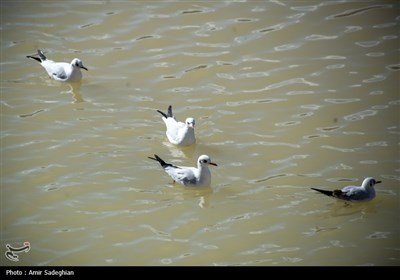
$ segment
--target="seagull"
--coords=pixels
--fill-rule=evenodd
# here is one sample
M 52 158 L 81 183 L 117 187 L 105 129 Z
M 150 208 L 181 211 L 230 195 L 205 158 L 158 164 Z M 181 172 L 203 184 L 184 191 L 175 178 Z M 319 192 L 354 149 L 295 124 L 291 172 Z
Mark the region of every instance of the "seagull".
M 320 192 L 328 196 L 331 196 L 342 200 L 351 201 L 366 201 L 371 200 L 375 197 L 375 193 L 374 186 L 376 184 L 381 183 L 381 181 L 376 181 L 373 177 L 365 178 L 361 186 L 347 186 L 340 190 L 339 189 L 331 191 L 323 190 L 314 188 L 310 188 L 316 191 Z
M 168 139 L 172 144 L 184 146 L 188 146 L 193 144 L 196 142 L 194 128 L 195 124 L 195 120 L 192 118 L 186 118 L 185 123 L 176 121 L 172 113 L 172 108 L 171 104 L 168 108 L 168 112 L 166 115 L 163 111 L 157 110 L 162 116 L 163 121 L 165 122 L 166 128 L 166 135 Z
M 45 69 L 50 77 L 57 81 L 72 82 L 76 82 L 80 81 L 82 77 L 82 72 L 81 74 L 80 68 L 85 69 L 87 72 L 88 70 L 83 64 L 81 60 L 75 57 L 70 63 L 60 62 L 55 62 L 51 60 L 48 60 L 42 51 L 38 49 L 38 57 L 34 56 L 26 56 L 39 62 Z
M 205 186 L 210 186 L 211 182 L 211 173 L 208 167 L 210 165 L 216 166 L 218 165 L 212 162 L 209 156 L 205 155 L 201 155 L 198 159 L 197 163 L 197 167 L 188 167 L 176 166 L 172 164 L 168 163 L 161 159 L 158 155 L 154 155 L 154 157 L 147 157 L 153 160 L 158 161 L 164 170 L 169 176 L 173 178 L 174 182 L 172 183 L 178 182 L 186 186 L 198 187 Z

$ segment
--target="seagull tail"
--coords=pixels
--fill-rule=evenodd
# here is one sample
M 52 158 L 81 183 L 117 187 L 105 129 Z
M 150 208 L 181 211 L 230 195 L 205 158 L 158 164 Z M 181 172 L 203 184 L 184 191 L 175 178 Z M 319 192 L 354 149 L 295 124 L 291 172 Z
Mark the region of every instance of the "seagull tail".
M 310 188 L 321 193 L 328 196 L 333 196 L 333 191 L 321 190 L 322 189 Z
M 159 162 L 162 167 L 166 166 L 167 165 L 168 165 L 166 162 L 161 159 L 158 155 L 154 154 L 154 158 L 152 157 L 148 157 L 148 158 Z
M 41 50 L 38 50 L 38 56 L 40 57 L 30 56 L 28 54 L 27 58 L 30 58 L 35 60 L 39 62 L 40 64 L 43 60 L 44 61 L 47 59 Z

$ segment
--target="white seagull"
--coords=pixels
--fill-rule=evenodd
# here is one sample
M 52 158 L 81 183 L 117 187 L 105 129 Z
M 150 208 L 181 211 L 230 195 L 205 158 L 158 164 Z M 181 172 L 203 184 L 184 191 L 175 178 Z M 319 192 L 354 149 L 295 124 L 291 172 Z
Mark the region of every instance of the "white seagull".
M 218 165 L 212 162 L 209 156 L 205 155 L 201 155 L 198 159 L 197 164 L 197 168 L 193 167 L 188 167 L 176 166 L 172 164 L 164 162 L 159 156 L 155 155 L 153 157 L 147 157 L 153 160 L 158 161 L 164 170 L 169 176 L 173 178 L 174 182 L 178 182 L 186 186 L 198 187 L 203 186 L 210 186 L 211 182 L 211 173 L 208 167 L 210 165 L 216 166 Z
M 162 118 L 165 123 L 166 127 L 166 135 L 168 139 L 172 144 L 184 146 L 188 146 L 194 144 L 196 141 L 194 129 L 195 124 L 195 120 L 192 118 L 186 118 L 185 123 L 176 121 L 172 113 L 172 108 L 171 104 L 168 108 L 168 113 L 166 114 L 159 110 L 156 110 L 163 116 Z
M 323 190 L 314 188 L 310 188 L 322 193 L 328 196 L 331 196 L 342 200 L 351 201 L 365 201 L 372 200 L 375 196 L 375 192 L 374 185 L 382 182 L 378 181 L 371 177 L 367 177 L 369 178 L 365 178 L 361 186 L 347 186 L 340 190 L 339 189 L 331 191 Z
M 38 50 L 38 57 L 34 56 L 26 56 L 39 62 L 45 69 L 50 77 L 57 81 L 72 82 L 77 82 L 81 80 L 82 76 L 80 69 L 85 69 L 87 72 L 88 70 L 83 64 L 81 60 L 75 57 L 70 63 L 60 62 L 55 62 L 51 60 L 48 60 L 41 50 Z

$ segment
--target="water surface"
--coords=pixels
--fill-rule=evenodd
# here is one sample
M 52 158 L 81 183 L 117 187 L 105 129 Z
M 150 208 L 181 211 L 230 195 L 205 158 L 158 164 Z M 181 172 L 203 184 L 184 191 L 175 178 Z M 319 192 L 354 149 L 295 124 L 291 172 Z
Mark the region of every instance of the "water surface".
M 399 4 L 395 1 L 333 2 L 318 1 L 176 2 L 1 2 L 1 265 L 285 265 L 400 265 L 399 134 Z M 156 163 L 147 158 L 155 153 L 175 164 L 192 166 L 200 154 L 208 154 L 219 166 L 212 169 L 212 185 L 208 188 L 193 189 L 174 184 Z M 38 63 L 25 57 L 35 53 L 40 47 L 50 59 L 67 62 L 78 56 L 89 70 L 80 84 L 68 84 L 51 81 Z M 164 110 L 171 104 L 179 121 L 191 116 L 196 119 L 197 145 L 185 149 L 169 145 L 165 136 L 165 128 L 157 109 Z M 376 187 L 377 197 L 370 202 L 355 204 L 339 202 L 312 191 L 310 187 L 332 189 L 362 182 L 368 175 L 384 182 Z M 20 255 L 19 263 L 5 259 L 6 244 L 21 246 L 25 240 L 31 243 L 31 251 Z

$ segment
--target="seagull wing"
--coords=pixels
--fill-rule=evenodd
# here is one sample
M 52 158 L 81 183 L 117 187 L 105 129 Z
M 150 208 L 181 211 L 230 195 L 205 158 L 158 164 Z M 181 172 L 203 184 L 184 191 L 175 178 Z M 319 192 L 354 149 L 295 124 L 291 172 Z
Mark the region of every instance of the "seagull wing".
M 63 80 L 67 79 L 68 76 L 67 75 L 65 71 L 64 70 L 63 68 L 62 70 L 57 72 L 53 72 L 52 74 L 55 79 Z
M 195 175 L 194 168 L 190 167 L 185 167 L 169 166 L 163 169 L 175 180 L 175 181 L 185 185 L 185 186 L 189 185 L 193 185 L 195 184 L 197 180 Z
M 65 67 L 69 67 L 71 66 L 67 63 L 55 63 L 54 61 L 48 60 L 46 60 L 42 62 L 42 65 L 46 70 L 49 76 L 53 77 L 56 80 L 65 80 L 68 78 L 68 74 L 66 72 Z
M 173 118 L 169 117 L 165 119 L 164 119 L 167 129 L 166 133 L 170 141 L 174 143 L 178 143 L 182 141 L 181 137 L 182 133 L 181 131 L 186 127 L 184 123 L 180 122 L 178 122 Z
M 338 196 L 337 197 L 342 199 L 349 200 L 358 201 L 362 200 L 366 200 L 370 198 L 370 196 L 366 190 L 360 187 L 356 186 L 347 186 L 340 191 L 336 191 Z

